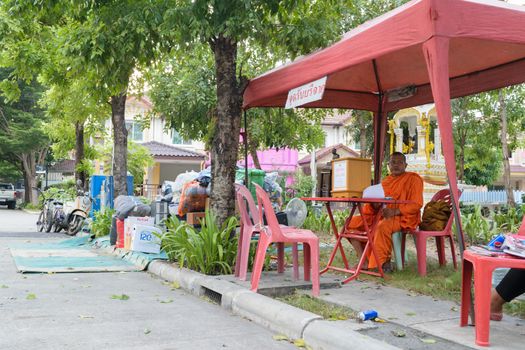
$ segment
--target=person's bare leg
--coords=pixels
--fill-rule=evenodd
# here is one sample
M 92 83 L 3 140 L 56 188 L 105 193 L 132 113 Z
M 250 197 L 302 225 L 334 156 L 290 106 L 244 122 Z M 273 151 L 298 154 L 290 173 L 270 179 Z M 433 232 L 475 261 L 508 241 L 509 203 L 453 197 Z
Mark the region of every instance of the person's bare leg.
M 500 321 L 502 318 L 502 312 L 505 301 L 497 292 L 495 289 L 492 289 L 491 296 L 490 317 L 490 319 L 496 321 Z

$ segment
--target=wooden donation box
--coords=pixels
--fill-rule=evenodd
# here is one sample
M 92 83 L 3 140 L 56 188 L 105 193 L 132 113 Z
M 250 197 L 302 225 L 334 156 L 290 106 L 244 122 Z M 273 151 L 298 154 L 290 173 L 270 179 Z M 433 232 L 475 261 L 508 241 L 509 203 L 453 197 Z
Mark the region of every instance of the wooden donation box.
M 364 189 L 371 185 L 371 159 L 355 158 L 348 157 L 344 158 L 334 159 L 332 162 L 332 197 L 344 197 L 348 198 L 355 197 L 361 197 Z

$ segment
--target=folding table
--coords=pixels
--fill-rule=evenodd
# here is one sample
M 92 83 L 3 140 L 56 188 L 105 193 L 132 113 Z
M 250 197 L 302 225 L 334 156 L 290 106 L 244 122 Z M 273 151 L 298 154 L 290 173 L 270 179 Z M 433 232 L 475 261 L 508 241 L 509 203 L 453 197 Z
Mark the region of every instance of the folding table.
M 367 204 L 394 205 L 411 203 L 411 201 L 405 200 L 398 200 L 382 198 L 344 198 L 322 197 L 306 197 L 301 199 L 307 201 L 313 201 L 324 202 L 326 207 L 327 211 L 336 240 L 336 243 L 331 253 L 327 266 L 319 273 L 322 274 L 330 270 L 342 272 L 350 274 L 342 283 L 346 283 L 356 278 L 361 273 L 377 276 L 384 277 L 382 267 L 378 265 L 378 272 L 363 270 L 363 266 L 370 251 L 377 260 L 377 256 L 373 242 L 374 230 L 381 217 L 381 211 L 377 210 L 373 220 L 372 225 L 368 225 L 365 219 L 363 223 L 365 231 L 356 231 L 344 232 L 344 229 L 357 211 L 362 217 L 362 205 Z M 356 268 L 350 268 L 341 242 L 344 237 L 348 240 L 353 239 L 366 243 L 361 257 Z M 350 204 L 351 208 L 350 214 L 346 220 L 343 227 L 339 232 L 334 220 L 331 208 L 331 203 L 346 203 Z M 333 261 L 338 250 L 339 250 L 344 264 L 344 268 L 333 265 Z

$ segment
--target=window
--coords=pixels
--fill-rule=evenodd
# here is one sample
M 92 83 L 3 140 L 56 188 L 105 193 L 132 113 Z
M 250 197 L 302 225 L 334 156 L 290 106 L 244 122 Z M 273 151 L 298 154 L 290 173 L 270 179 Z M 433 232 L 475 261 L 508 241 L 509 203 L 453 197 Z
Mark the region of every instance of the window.
M 172 129 L 172 144 L 177 144 L 188 145 L 192 143 L 190 142 L 192 141 L 184 140 L 178 132 L 174 129 Z
M 128 138 L 129 138 L 134 141 L 143 141 L 143 131 L 141 126 L 137 123 L 133 121 L 126 121 L 126 128 L 128 132 Z

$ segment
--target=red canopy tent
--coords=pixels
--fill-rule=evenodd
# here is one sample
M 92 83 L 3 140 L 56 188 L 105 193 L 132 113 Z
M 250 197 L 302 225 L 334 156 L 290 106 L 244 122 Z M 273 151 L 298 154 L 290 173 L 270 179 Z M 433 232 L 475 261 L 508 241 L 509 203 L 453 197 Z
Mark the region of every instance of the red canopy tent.
M 323 77 L 327 76 L 325 91 L 322 99 L 302 106 L 314 108 L 348 108 L 374 111 L 374 131 L 376 139 L 374 155 L 375 181 L 379 181 L 385 140 L 387 112 L 435 101 L 449 183 L 457 209 L 459 201 L 454 153 L 450 99 L 525 82 L 525 8 L 494 0 L 413 0 L 400 7 L 364 24 L 345 34 L 341 40 L 331 46 L 268 72 L 250 81 L 244 95 L 244 108 L 261 107 L 285 107 L 289 90 Z

